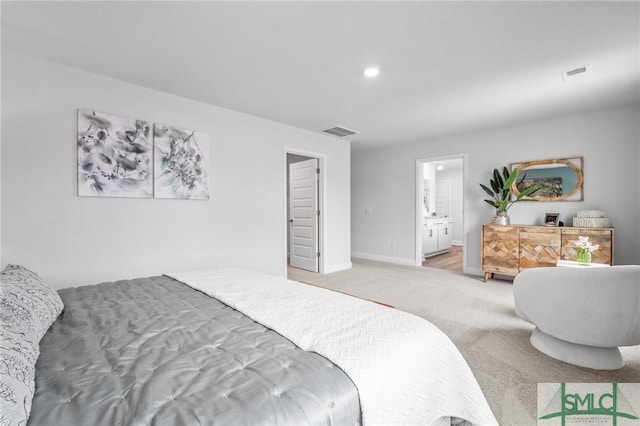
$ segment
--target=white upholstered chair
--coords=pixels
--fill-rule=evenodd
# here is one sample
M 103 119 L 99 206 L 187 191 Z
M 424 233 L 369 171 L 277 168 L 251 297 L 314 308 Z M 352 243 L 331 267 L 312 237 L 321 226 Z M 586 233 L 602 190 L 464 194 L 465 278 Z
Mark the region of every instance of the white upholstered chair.
M 640 345 L 640 266 L 630 265 L 605 268 L 565 268 L 557 267 L 528 269 L 518 274 L 514 280 L 513 287 L 516 315 L 536 326 L 530 339 L 534 347 L 549 356 L 576 365 L 595 369 L 610 370 L 622 368 L 625 364 L 618 346 Z

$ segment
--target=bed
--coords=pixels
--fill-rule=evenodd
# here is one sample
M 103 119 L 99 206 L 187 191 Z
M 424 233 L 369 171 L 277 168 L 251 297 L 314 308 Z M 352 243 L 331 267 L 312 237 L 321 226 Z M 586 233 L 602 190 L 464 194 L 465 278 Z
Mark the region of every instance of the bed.
M 219 268 L 213 270 L 179 273 L 59 290 L 61 314 L 53 309 L 47 314 L 55 319 L 49 328 L 42 318 L 35 368 L 30 386 L 28 367 L 22 376 L 34 398 L 15 396 L 17 410 L 0 397 L 0 424 L 18 424 L 23 411 L 30 425 L 273 425 L 480 424 L 497 424 L 471 371 L 451 341 L 434 326 L 418 317 L 370 302 L 315 287 L 241 269 Z M 3 272 L 3 298 L 13 291 L 5 284 L 24 274 L 38 282 L 20 285 L 29 289 L 47 287 L 37 275 L 23 268 Z M 4 320 L 0 344 L 11 336 L 6 327 L 25 317 L 25 313 L 14 307 Z M 4 373 L 1 361 L 10 356 L 5 350 L 0 358 L 0 382 L 18 378 Z M 37 296 L 51 306 L 55 295 Z

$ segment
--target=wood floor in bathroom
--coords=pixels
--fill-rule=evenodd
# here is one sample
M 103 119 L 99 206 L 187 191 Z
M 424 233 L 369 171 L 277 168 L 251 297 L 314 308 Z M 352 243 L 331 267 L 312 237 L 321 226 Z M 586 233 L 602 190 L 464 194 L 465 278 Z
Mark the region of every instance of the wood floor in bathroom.
M 455 245 L 451 247 L 450 252 L 426 258 L 422 263 L 422 266 L 426 266 L 435 268 L 461 272 L 463 271 L 463 263 L 462 259 L 463 251 L 463 247 Z

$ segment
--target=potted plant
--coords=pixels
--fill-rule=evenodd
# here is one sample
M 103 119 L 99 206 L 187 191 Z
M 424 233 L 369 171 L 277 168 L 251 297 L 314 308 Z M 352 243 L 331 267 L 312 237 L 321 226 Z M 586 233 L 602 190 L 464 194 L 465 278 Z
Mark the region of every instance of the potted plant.
M 520 201 L 525 197 L 533 194 L 540 188 L 536 185 L 530 186 L 520 192 L 514 197 L 511 189 L 513 184 L 516 180 L 518 175 L 518 169 L 514 168 L 510 173 L 507 167 L 503 167 L 502 174 L 496 168 L 493 172 L 493 177 L 490 181 L 490 187 L 480 183 L 480 185 L 485 192 L 492 197 L 491 201 L 490 199 L 483 200 L 496 209 L 496 215 L 493 223 L 501 225 L 508 225 L 510 221 L 507 211 L 515 202 Z M 522 175 L 520 182 L 524 179 L 526 174 Z

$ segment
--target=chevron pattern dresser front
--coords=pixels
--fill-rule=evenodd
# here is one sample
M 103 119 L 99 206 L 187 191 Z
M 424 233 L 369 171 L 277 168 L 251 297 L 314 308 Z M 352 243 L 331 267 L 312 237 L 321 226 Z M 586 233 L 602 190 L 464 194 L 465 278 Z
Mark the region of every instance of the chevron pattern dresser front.
M 496 274 L 512 276 L 525 269 L 539 267 L 555 267 L 558 260 L 576 260 L 578 236 L 588 236 L 591 243 L 600 245 L 599 249 L 592 254 L 592 262 L 613 265 L 613 246 L 614 232 L 613 228 L 583 228 L 513 225 L 503 226 L 490 224 L 482 226 L 482 258 L 481 262 L 485 282 Z

